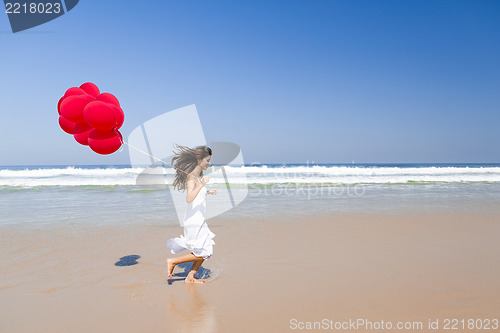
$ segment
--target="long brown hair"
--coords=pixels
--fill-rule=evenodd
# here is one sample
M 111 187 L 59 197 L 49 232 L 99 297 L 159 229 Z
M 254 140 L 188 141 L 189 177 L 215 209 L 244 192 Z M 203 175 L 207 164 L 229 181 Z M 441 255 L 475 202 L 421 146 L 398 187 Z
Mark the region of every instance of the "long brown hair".
M 188 147 L 175 144 L 175 148 L 177 149 L 177 152 L 174 151 L 175 156 L 172 159 L 171 163 L 176 171 L 176 175 L 175 179 L 173 183 L 174 188 L 180 190 L 184 190 L 186 187 L 186 181 L 188 174 L 192 172 L 198 164 L 198 160 L 201 160 L 210 155 L 212 155 L 212 151 L 210 147 L 206 146 L 198 146 L 192 149 Z M 203 173 L 202 171 L 199 176 L 202 177 Z

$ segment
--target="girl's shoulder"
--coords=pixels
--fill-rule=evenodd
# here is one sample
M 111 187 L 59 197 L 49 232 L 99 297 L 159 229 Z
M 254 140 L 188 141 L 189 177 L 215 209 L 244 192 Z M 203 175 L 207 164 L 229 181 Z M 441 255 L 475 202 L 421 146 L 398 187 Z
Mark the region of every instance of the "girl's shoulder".
M 192 174 L 188 174 L 186 180 L 187 181 L 200 181 L 199 177 L 196 176 Z

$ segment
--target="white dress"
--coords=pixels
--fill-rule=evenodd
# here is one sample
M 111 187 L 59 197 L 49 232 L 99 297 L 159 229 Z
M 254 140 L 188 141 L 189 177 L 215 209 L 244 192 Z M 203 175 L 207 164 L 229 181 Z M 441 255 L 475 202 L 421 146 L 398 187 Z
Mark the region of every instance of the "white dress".
M 207 188 L 204 186 L 199 192 L 194 200 L 190 203 L 188 205 L 186 213 L 184 217 L 184 234 L 176 238 L 172 238 L 167 241 L 167 247 L 171 248 L 171 253 L 174 254 L 186 249 L 193 253 L 195 256 L 207 259 L 211 257 L 213 253 L 213 246 L 215 243 L 213 240 L 215 234 L 211 232 L 205 220 L 206 202 Z

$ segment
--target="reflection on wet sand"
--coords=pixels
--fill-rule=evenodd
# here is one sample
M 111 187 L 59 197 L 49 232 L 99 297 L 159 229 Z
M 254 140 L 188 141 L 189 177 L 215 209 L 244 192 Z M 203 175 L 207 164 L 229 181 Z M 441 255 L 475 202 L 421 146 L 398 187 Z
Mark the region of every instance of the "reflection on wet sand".
M 175 331 L 186 332 L 216 332 L 217 330 L 215 311 L 214 307 L 206 301 L 205 292 L 207 291 L 206 284 L 185 284 L 184 280 L 191 267 L 190 263 L 180 264 L 180 268 L 184 268 L 184 272 L 180 273 L 174 274 L 169 284 L 177 289 L 168 295 L 167 304 L 167 326 Z M 195 276 L 197 278 L 206 278 L 210 276 L 210 270 L 201 267 Z

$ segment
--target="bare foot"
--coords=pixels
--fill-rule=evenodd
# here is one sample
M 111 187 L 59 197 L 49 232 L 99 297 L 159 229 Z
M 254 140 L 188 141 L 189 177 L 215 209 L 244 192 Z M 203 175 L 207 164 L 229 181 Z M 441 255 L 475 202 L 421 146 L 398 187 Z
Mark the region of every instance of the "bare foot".
M 173 263 L 173 259 L 171 258 L 169 259 L 167 259 L 168 278 L 171 279 L 172 277 L 172 273 L 175 266 Z
M 206 282 L 204 281 L 202 281 L 198 279 L 194 278 L 186 278 L 185 281 L 186 284 L 201 284 Z

